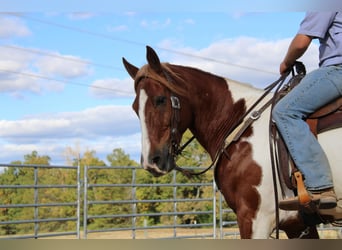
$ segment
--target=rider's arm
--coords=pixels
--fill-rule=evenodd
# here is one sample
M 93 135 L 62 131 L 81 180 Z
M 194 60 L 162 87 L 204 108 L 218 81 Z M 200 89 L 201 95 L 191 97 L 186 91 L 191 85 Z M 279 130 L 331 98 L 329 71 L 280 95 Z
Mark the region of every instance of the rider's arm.
M 309 46 L 313 38 L 313 37 L 306 35 L 301 34 L 297 34 L 293 39 L 289 47 L 286 55 L 279 68 L 280 74 L 284 74 L 285 73 L 292 67 L 296 60 L 302 56 L 305 52 Z

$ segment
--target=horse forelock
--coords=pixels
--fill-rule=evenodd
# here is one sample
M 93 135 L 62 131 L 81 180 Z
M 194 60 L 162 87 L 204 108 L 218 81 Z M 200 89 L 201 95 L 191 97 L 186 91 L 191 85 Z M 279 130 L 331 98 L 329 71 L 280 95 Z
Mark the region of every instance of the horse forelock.
M 161 65 L 163 70 L 161 74 L 156 72 L 147 64 L 140 68 L 135 77 L 135 84 L 134 82 L 135 91 L 137 91 L 139 83 L 143 78 L 149 78 L 157 82 L 176 94 L 181 95 L 179 96 L 184 96 L 187 92 L 186 86 L 184 81 L 181 77 L 180 74 L 171 69 L 169 64 L 167 63 L 162 63 Z M 169 74 L 167 75 L 170 76 L 170 79 L 167 78 L 165 74 Z

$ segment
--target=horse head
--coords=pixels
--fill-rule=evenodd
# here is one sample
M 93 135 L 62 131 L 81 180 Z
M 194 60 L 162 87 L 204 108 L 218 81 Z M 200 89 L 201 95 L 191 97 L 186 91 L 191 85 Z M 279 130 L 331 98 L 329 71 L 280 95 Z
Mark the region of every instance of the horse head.
M 136 96 L 132 106 L 140 121 L 142 137 L 142 144 L 141 165 L 156 177 L 164 175 L 168 173 L 176 167 L 175 160 L 182 135 L 189 125 L 191 117 L 191 112 L 187 103 L 182 79 L 170 70 L 169 64 L 161 63 L 156 53 L 151 47 L 147 46 L 147 64 L 139 68 L 131 64 L 123 57 L 123 63 L 127 71 L 134 81 Z

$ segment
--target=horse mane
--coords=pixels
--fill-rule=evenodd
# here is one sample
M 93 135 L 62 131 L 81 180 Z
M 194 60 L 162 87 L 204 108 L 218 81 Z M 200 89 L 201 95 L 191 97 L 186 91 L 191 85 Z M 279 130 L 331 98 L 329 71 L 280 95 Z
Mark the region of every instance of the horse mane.
M 180 73 L 175 72 L 175 70 L 170 68 L 172 67 L 176 67 L 176 65 L 172 65 L 168 63 L 161 63 L 162 70 L 162 74 L 155 71 L 147 64 L 140 68 L 136 75 L 135 80 L 135 91 L 137 88 L 137 86 L 141 78 L 150 78 L 158 82 L 171 91 L 181 96 L 185 96 L 187 92 L 187 88 L 185 80 L 181 77 Z

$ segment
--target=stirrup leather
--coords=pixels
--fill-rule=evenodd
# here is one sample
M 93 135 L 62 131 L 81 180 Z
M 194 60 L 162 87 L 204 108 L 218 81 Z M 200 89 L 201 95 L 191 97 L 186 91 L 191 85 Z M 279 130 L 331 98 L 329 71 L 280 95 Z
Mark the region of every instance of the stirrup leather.
M 297 185 L 297 189 L 299 202 L 302 207 L 307 207 L 310 203 L 312 199 L 310 195 L 306 189 L 305 186 L 302 175 L 300 171 L 297 171 L 292 174 L 294 175 Z

